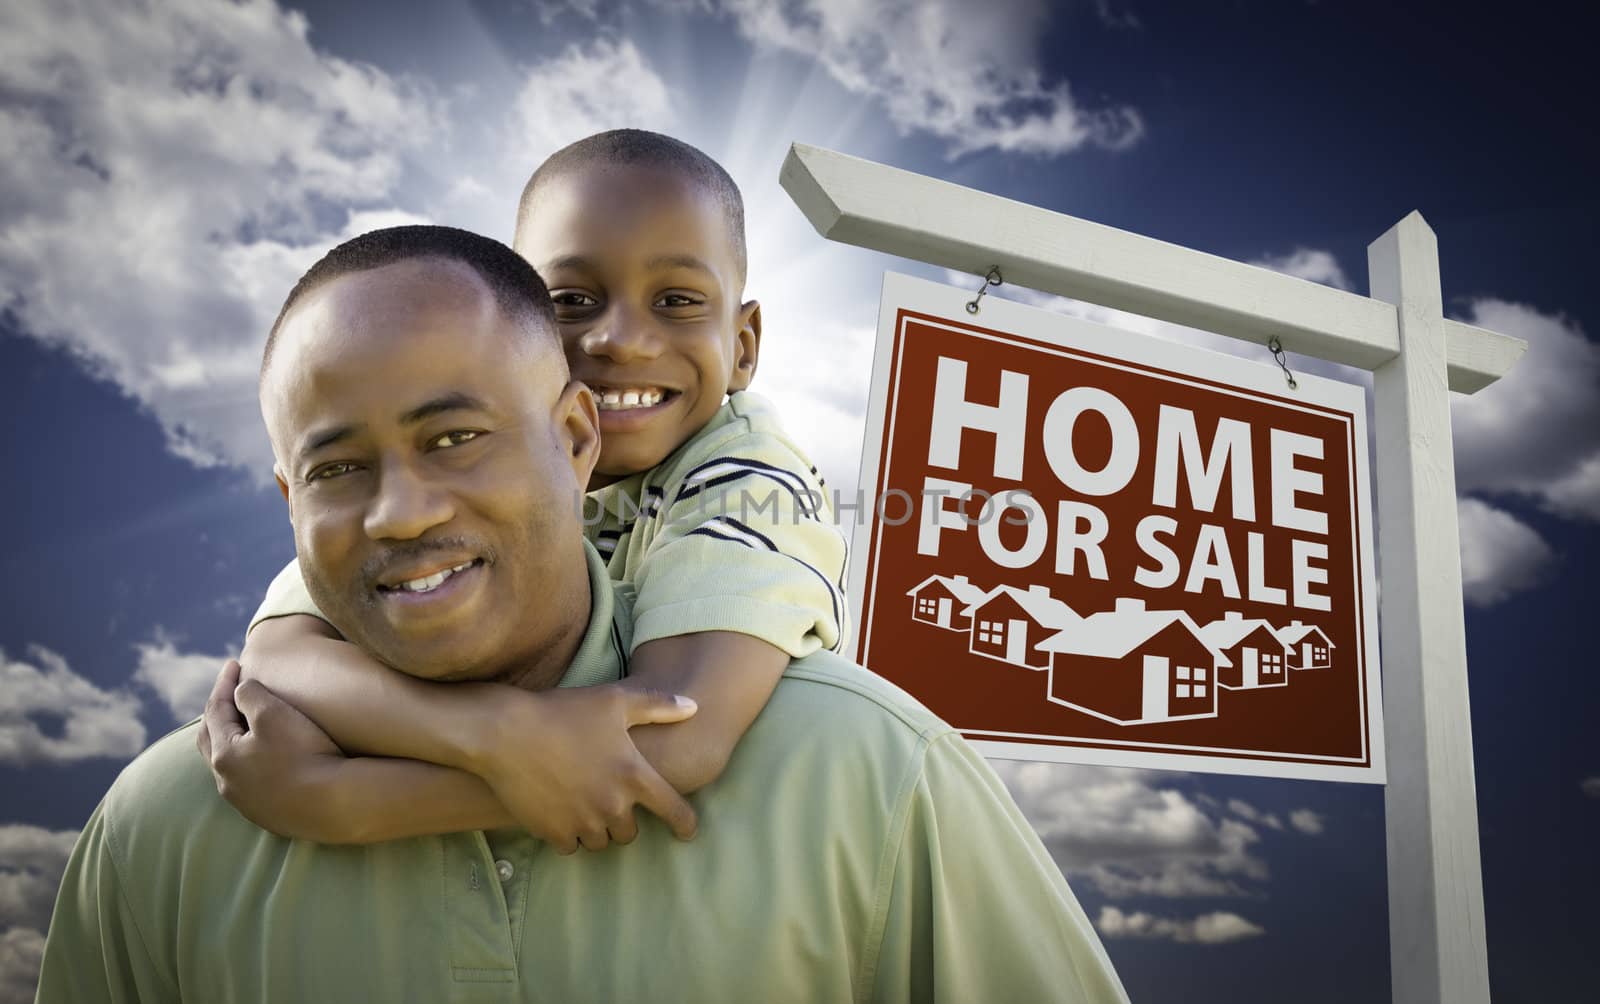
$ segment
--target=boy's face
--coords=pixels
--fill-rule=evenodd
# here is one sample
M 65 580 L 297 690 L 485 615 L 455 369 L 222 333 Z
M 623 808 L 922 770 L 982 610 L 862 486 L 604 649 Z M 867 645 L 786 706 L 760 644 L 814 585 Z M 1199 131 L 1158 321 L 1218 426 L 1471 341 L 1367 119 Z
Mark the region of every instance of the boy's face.
M 542 181 L 516 240 L 517 250 L 534 265 L 551 290 L 572 375 L 592 387 L 600 407 L 601 453 L 592 488 L 656 466 L 714 416 L 728 392 L 747 388 L 756 368 L 760 331 L 759 305 L 740 302 L 741 278 L 723 207 L 704 187 L 671 171 L 637 166 L 597 166 L 571 170 Z

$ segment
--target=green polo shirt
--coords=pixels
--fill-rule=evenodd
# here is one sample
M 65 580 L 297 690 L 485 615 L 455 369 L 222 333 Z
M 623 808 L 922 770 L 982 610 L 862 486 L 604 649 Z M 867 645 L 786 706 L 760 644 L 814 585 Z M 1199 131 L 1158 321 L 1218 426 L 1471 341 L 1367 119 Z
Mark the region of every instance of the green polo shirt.
M 820 652 L 794 662 L 719 781 L 695 796 L 700 836 L 682 843 L 645 812 L 633 845 L 563 857 L 521 831 L 468 832 L 365 846 L 326 846 L 279 838 L 248 823 L 220 798 L 194 743 L 194 722 L 162 738 L 126 768 L 91 817 L 69 861 L 45 947 L 40 1002 L 388 1002 L 639 1001 L 1125 1001 L 1123 992 L 1086 915 L 996 776 L 970 746 L 905 693 L 837 656 Z M 631 591 L 614 586 L 591 548 L 592 620 L 563 685 L 590 685 L 618 678 L 631 633 Z

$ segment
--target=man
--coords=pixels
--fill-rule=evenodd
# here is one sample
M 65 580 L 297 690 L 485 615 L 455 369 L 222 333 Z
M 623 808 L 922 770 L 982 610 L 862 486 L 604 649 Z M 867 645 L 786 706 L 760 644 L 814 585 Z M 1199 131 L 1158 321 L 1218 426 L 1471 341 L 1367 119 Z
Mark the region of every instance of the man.
M 721 779 L 696 797 L 701 836 L 680 843 L 659 818 L 643 818 L 631 847 L 569 857 L 511 827 L 340 848 L 277 837 L 248 823 L 218 796 L 190 725 L 158 741 L 123 772 L 87 825 L 67 868 L 44 956 L 40 1001 L 1010 1000 L 1124 1001 L 1124 995 L 1090 925 L 1045 851 L 986 764 L 951 729 L 887 683 L 826 652 L 794 662 Z M 339 631 L 405 673 L 434 680 L 505 682 L 532 689 L 605 683 L 622 675 L 631 600 L 581 538 L 575 502 L 598 453 L 591 393 L 566 377 L 543 284 L 515 253 L 488 239 L 438 227 L 410 227 L 368 234 L 336 249 L 295 289 L 270 340 L 261 394 L 308 584 Z M 293 710 L 246 686 L 238 700 L 253 729 L 284 727 Z M 396 588 L 422 575 L 427 589 Z

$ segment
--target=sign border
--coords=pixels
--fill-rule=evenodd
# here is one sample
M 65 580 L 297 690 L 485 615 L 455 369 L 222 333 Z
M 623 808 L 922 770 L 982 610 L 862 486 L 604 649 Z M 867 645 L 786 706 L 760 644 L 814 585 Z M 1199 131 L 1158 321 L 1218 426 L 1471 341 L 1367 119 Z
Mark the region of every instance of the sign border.
M 1082 740 L 958 728 L 985 757 L 1379 784 L 1386 783 L 1366 397 L 1362 386 L 1297 373 L 1298 385 L 1319 399 L 1314 403 L 1290 396 L 1279 368 L 1191 345 L 1156 338 L 991 296 L 983 298 L 983 319 L 994 327 L 958 319 L 972 292 L 886 270 L 882 290 L 858 484 L 878 500 L 887 471 L 878 469 L 896 420 L 888 401 L 890 385 L 898 383 L 904 327 L 911 320 L 972 336 L 1001 340 L 1183 383 L 1334 417 L 1344 421 L 1349 444 L 1357 628 L 1360 635 L 1357 700 L 1363 704 L 1361 758 L 1168 745 L 1132 740 Z M 866 601 L 866 584 L 876 579 L 877 520 L 871 516 L 855 521 L 848 578 L 852 623 L 857 626 L 856 659 L 862 662 L 872 633 L 872 609 Z M 1026 337 L 1002 329 L 1009 327 L 1028 330 Z M 1106 745 L 1143 748 L 1101 749 Z M 1182 370 L 1207 372 L 1206 378 Z

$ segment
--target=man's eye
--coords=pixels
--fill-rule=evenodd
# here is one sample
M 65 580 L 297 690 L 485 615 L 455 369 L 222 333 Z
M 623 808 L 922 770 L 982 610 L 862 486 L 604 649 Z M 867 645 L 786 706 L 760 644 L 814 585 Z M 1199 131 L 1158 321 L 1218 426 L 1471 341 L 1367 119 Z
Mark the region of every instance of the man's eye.
M 680 308 L 700 305 L 701 301 L 693 297 L 683 294 L 672 293 L 664 295 L 657 300 L 657 305 L 666 308 Z
M 327 464 L 312 471 L 308 477 L 308 481 L 326 480 L 344 475 L 356 469 L 356 465 L 348 462 L 336 462 Z
M 479 437 L 482 433 L 471 430 L 455 430 L 441 435 L 433 440 L 430 445 L 435 448 L 448 448 L 462 445 Z

